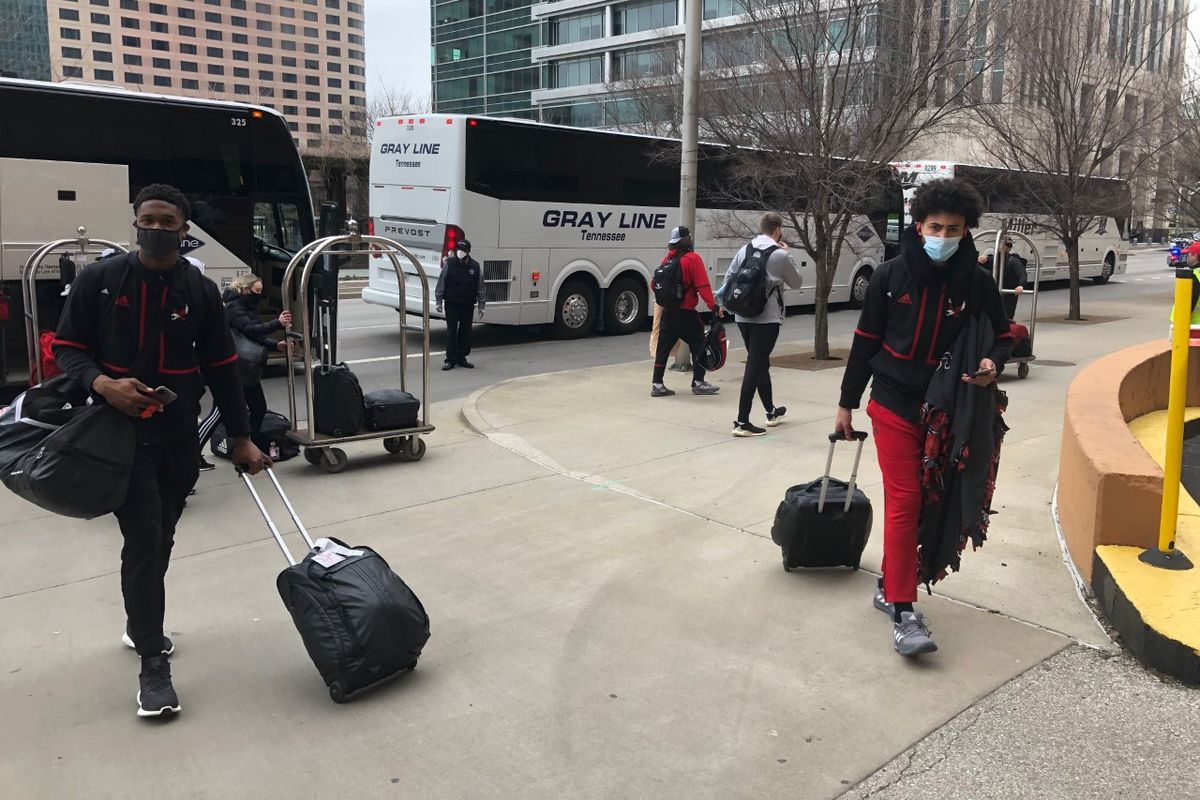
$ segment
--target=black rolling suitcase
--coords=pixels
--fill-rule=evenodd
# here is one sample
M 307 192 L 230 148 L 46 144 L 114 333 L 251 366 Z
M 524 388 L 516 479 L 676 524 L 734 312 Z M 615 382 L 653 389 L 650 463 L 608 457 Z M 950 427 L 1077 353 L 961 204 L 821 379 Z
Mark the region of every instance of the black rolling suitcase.
M 364 428 L 364 396 L 356 375 L 344 364 L 315 366 L 313 373 L 313 401 L 316 432 L 337 437 L 351 436 L 362 432 Z
M 830 434 L 830 448 L 824 476 L 817 480 L 788 489 L 777 510 L 772 530 L 772 541 L 781 546 L 784 569 L 845 566 L 857 569 L 871 532 L 873 513 L 870 501 L 864 493 L 856 488 L 857 471 L 867 433 L 856 431 L 857 449 L 849 482 L 829 478 L 836 443 L 843 438 L 837 434 Z
M 310 656 L 335 702 L 345 702 L 359 693 L 415 667 L 430 634 L 429 619 L 419 599 L 378 553 L 365 546 L 350 547 L 332 538 L 322 550 L 311 539 L 271 469 L 265 470 L 310 550 L 300 563 L 296 563 L 247 474 L 241 476 L 290 566 L 279 574 L 276 585 Z
M 417 427 L 420 401 L 408 392 L 395 389 L 385 389 L 367 393 L 364 398 L 366 429 L 373 431 L 394 430 Z

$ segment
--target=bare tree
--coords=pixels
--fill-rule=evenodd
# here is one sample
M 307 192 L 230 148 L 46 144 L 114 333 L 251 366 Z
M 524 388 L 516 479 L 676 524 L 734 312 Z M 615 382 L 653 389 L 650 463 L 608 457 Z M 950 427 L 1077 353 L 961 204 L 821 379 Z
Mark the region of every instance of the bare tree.
M 965 109 L 985 99 L 994 65 L 1001 63 L 1010 9 L 1007 0 L 938 0 L 787 0 L 739 3 L 740 16 L 709 25 L 705 37 L 701 100 L 702 138 L 725 145 L 725 150 L 709 152 L 722 161 L 719 182 L 701 180 L 701 206 L 765 207 L 778 209 L 788 219 L 801 247 L 816 266 L 814 356 L 828 359 L 828 300 L 844 244 L 857 241 L 852 228 L 888 184 L 887 163 L 897 160 L 923 136 L 943 130 Z M 670 80 L 632 78 L 625 90 L 652 124 L 670 127 L 660 119 L 670 106 Z M 855 277 L 861 288 L 870 274 L 866 269 Z
M 1186 77 L 1183 68 L 1184 3 L 1163 1 L 1110 6 L 1085 0 L 1028 0 L 1011 24 L 1020 59 L 1014 59 L 1011 84 L 1002 101 L 977 108 L 981 141 L 994 160 L 1012 169 L 1036 174 L 1007 188 L 1027 206 L 1041 214 L 1027 221 L 1059 237 L 1066 251 L 1070 273 L 1069 320 L 1081 319 L 1079 238 L 1115 217 L 1127 237 L 1133 217 L 1161 214 L 1167 192 L 1166 150 L 1182 135 L 1178 111 Z M 1111 177 L 1128 180 L 1133 197 L 1123 188 L 1113 191 Z M 1104 282 L 1111 273 L 1110 264 L 1098 280 Z

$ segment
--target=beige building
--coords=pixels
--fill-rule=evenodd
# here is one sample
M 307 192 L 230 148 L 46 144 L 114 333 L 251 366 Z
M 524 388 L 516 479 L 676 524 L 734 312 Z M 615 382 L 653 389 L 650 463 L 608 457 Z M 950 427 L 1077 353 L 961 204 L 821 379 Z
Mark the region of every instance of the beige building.
M 363 131 L 366 121 L 366 92 L 363 0 L 125 0 L 46 0 L 52 79 L 115 84 L 132 90 L 256 103 L 272 107 L 284 115 L 302 152 L 312 153 L 338 147 L 339 141 Z

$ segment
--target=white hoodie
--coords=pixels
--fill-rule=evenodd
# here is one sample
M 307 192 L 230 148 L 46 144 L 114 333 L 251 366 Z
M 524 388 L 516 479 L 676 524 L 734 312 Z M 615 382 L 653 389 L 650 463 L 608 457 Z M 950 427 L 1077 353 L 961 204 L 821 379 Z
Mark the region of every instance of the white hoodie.
M 768 299 L 763 311 L 758 316 L 746 318 L 736 314 L 735 321 L 739 323 L 762 324 L 782 324 L 784 317 L 783 289 L 801 289 L 802 281 L 800 272 L 788 252 L 780 248 L 770 255 L 766 268 L 766 275 Z M 761 251 L 777 246 L 776 240 L 764 234 L 759 234 L 751 241 L 750 246 Z M 745 249 L 741 247 L 731 262 L 725 276 L 725 285 L 744 261 Z

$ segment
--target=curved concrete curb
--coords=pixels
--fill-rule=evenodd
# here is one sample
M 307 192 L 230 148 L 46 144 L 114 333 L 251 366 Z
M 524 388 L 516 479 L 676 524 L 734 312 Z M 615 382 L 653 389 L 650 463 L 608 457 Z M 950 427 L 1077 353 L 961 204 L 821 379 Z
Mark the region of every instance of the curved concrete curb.
M 1137 607 L 1128 597 L 1110 571 L 1102 556 L 1098 552 L 1094 560 L 1092 586 L 1098 601 L 1108 617 L 1119 632 L 1126 647 L 1143 663 L 1192 685 L 1200 685 L 1200 654 L 1195 649 L 1160 632 L 1146 621 Z

